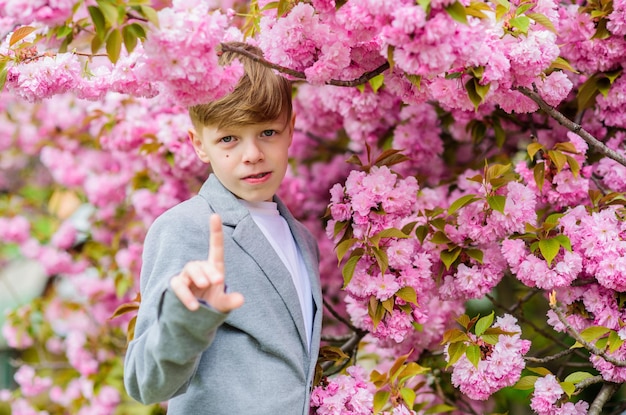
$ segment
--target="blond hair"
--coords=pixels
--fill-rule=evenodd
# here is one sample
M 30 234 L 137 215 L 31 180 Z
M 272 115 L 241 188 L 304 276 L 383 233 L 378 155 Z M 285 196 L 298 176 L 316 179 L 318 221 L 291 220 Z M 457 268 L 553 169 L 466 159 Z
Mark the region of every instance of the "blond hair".
M 244 67 L 244 73 L 232 92 L 219 100 L 193 106 L 189 108 L 189 114 L 194 127 L 198 133 L 203 127 L 209 125 L 221 128 L 272 121 L 286 113 L 288 121 L 292 116 L 291 83 L 285 78 L 264 65 L 236 52 L 223 51 L 219 59 L 219 65 L 226 65 L 239 58 Z M 227 45 L 243 49 L 262 58 L 262 51 L 257 47 L 241 42 L 231 42 Z

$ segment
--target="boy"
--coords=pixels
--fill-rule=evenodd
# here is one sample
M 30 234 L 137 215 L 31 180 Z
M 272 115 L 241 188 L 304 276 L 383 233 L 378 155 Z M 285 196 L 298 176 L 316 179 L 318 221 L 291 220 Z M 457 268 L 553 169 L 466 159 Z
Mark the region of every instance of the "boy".
M 154 222 L 146 236 L 140 285 L 142 300 L 137 319 L 134 340 L 129 343 L 125 364 L 125 383 L 128 394 L 145 404 L 169 400 L 167 415 L 241 414 L 308 414 L 310 390 L 319 347 L 322 309 L 316 241 L 275 195 L 288 167 L 288 149 L 292 139 L 295 117 L 292 113 L 290 84 L 287 80 L 248 58 L 224 51 L 219 62 L 224 65 L 237 57 L 244 65 L 245 73 L 232 93 L 218 101 L 190 108 L 190 115 L 195 131 L 190 131 L 190 139 L 198 157 L 212 167 L 212 173 L 196 196 L 167 211 Z M 238 46 L 260 55 L 259 49 L 238 42 Z

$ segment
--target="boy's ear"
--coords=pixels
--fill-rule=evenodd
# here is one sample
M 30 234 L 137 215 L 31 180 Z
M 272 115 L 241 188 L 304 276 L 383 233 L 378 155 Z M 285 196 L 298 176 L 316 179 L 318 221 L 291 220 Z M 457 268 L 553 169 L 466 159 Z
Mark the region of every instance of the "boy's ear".
M 208 156 L 203 147 L 202 142 L 199 136 L 194 129 L 188 129 L 188 135 L 189 139 L 199 159 L 205 163 L 210 163 L 210 160 Z
M 293 138 L 293 135 L 295 130 L 296 114 L 297 113 L 293 112 L 289 123 L 290 131 L 290 140 L 294 139 Z

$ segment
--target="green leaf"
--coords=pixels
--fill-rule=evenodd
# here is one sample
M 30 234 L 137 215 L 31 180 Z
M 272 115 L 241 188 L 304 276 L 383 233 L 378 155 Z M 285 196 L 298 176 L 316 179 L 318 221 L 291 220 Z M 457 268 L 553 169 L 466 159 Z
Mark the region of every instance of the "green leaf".
M 348 260 L 342 269 L 342 274 L 344 282 L 343 288 L 346 288 L 350 282 L 352 278 L 357 264 L 361 257 L 359 256 L 351 256 Z
M 560 385 L 563 390 L 568 396 L 569 397 L 571 397 L 574 392 L 575 392 L 576 388 L 574 384 L 570 382 L 560 382 Z
M 405 239 L 410 236 L 406 234 L 401 230 L 396 228 L 388 228 L 390 229 L 385 229 L 374 235 L 369 239 L 371 243 L 378 247 L 381 239 L 384 238 L 390 238 Z
M 131 23 L 131 24 L 124 26 L 138 38 L 141 39 L 145 39 L 146 37 L 146 33 L 144 28 L 141 24 L 135 23 Z
M 555 28 L 553 24 L 548 17 L 540 13 L 536 13 L 532 12 L 533 13 L 526 13 L 526 17 L 527 16 L 550 31 L 554 33 L 557 33 Z
M 509 20 L 509 22 L 510 26 L 516 28 L 520 32 L 527 35 L 530 24 L 530 20 L 528 17 L 524 16 L 519 16 Z
M 554 237 L 555 240 L 558 241 L 561 246 L 570 252 L 572 252 L 571 242 L 569 238 L 565 235 L 560 234 Z
M 532 7 L 536 6 L 535 5 L 531 3 L 527 3 L 525 4 L 521 4 L 515 11 L 515 16 L 519 16 L 523 14 Z
M 591 326 L 581 331 L 580 334 L 583 339 L 588 342 L 592 342 L 597 339 L 607 334 L 611 330 L 605 327 L 599 326 Z
M 468 329 L 471 322 L 471 321 L 468 315 L 464 314 L 461 314 L 456 320 L 459 324 L 467 330 Z
M 379 74 L 368 81 L 372 89 L 375 93 L 383 86 L 384 82 L 384 74 Z
M 372 247 L 373 253 L 382 274 L 383 274 L 387 271 L 388 265 L 388 257 L 385 251 L 376 247 Z
M 427 14 L 429 14 L 431 6 L 431 0 L 416 0 L 416 3 L 421 6 L 426 13 Z
M 542 190 L 545 180 L 545 166 L 544 162 L 539 162 L 541 163 L 537 163 L 533 169 L 533 173 L 534 179 L 539 190 Z
M 4 88 L 6 81 L 8 72 L 8 68 L 6 68 L 6 63 L 2 63 L 0 66 L 0 90 L 1 92 Z
M 492 196 L 487 196 L 487 201 L 491 209 L 492 209 L 501 213 L 504 213 L 504 210 L 506 202 L 506 196 L 500 195 L 496 195 Z
M 587 372 L 578 371 L 570 374 L 563 380 L 566 382 L 570 382 L 576 384 L 588 378 L 593 377 L 593 375 L 592 374 Z
M 612 330 L 609 333 L 608 344 L 609 342 L 609 353 L 613 353 L 621 347 L 624 342 L 619 336 L 616 331 Z
M 455 411 L 458 408 L 449 405 L 443 404 L 437 404 L 430 407 L 424 411 L 424 415 L 436 414 Z
M 105 20 L 112 26 L 114 26 L 118 24 L 119 15 L 118 8 L 110 2 L 105 0 L 95 0 L 99 8 L 104 16 Z
M 468 94 L 468 96 L 474 107 L 476 111 L 482 102 L 482 98 L 477 91 L 476 86 L 477 82 L 475 78 L 472 78 L 466 82 L 464 86 Z
M 104 40 L 106 33 L 105 18 L 101 11 L 98 7 L 94 6 L 88 6 L 88 10 L 96 31 L 97 36 L 102 40 Z M 92 50 L 93 52 L 93 47 Z
M 467 349 L 467 345 L 463 342 L 457 342 L 449 344 L 448 350 L 449 360 L 446 367 L 449 367 L 457 362 L 465 353 Z
M 140 5 L 142 15 L 148 19 L 148 21 L 158 28 L 159 26 L 158 16 L 157 13 L 153 7 L 143 5 L 141 7 Z
M 538 242 L 539 249 L 541 253 L 547 262 L 550 267 L 553 260 L 559 252 L 561 245 L 559 241 L 554 238 L 550 238 L 548 239 L 543 239 Z
M 355 245 L 354 244 L 359 240 L 355 238 L 351 238 L 346 240 L 345 240 L 338 244 L 336 248 L 337 259 L 339 263 L 341 261 L 350 248 L 351 248 Z
M 455 20 L 459 22 L 464 24 L 468 24 L 467 18 L 467 14 L 465 8 L 459 1 L 455 1 L 455 2 L 446 7 L 445 8 L 446 12 Z
M 416 305 L 418 305 L 417 298 L 417 294 L 414 288 L 413 288 L 409 286 L 405 286 L 396 292 L 395 295 L 400 298 L 409 303 Z
M 381 411 L 387 403 L 390 396 L 390 392 L 388 391 L 384 391 L 380 390 L 382 391 L 377 391 L 374 396 L 373 403 L 373 413 L 376 414 L 380 413 Z
M 514 389 L 523 390 L 527 390 L 534 389 L 535 382 L 540 378 L 537 376 L 524 376 L 519 379 L 519 380 L 513 387 Z
M 506 133 L 504 129 L 502 127 L 500 121 L 496 118 L 493 123 L 494 134 L 495 138 L 496 144 L 498 148 L 502 148 L 506 140 Z
M 480 361 L 481 354 L 480 347 L 476 345 L 471 345 L 467 347 L 465 354 L 470 362 L 477 368 Z
M 137 42 L 137 38 L 130 28 L 128 27 L 130 26 L 124 26 L 122 29 L 122 34 L 124 46 L 128 53 L 132 52 L 136 46 Z
M 415 233 L 415 234 L 422 245 L 425 239 L 428 235 L 429 229 L 429 227 L 425 225 L 421 225 L 416 228 Z
M 530 158 L 531 159 L 533 159 L 536 153 L 541 150 L 545 148 L 544 147 L 543 145 L 537 142 L 531 142 L 527 147 L 527 151 Z
M 549 69 L 549 70 L 553 70 L 557 69 L 569 71 L 574 73 L 578 73 L 571 65 L 567 60 L 559 56 L 552 63 Z
M 450 215 L 454 214 L 457 210 L 477 200 L 480 200 L 473 194 L 469 194 L 459 198 L 452 203 L 448 209 L 448 214 Z
M 580 166 L 576 160 L 572 157 L 569 155 L 565 155 L 567 162 L 574 177 L 578 177 L 579 171 L 580 173 Z
M 122 40 L 122 36 L 119 29 L 113 29 L 109 34 L 106 41 L 106 48 L 109 59 L 112 63 L 116 63 L 119 58 L 121 50 Z
M 461 247 L 457 246 L 451 250 L 447 249 L 442 250 L 440 253 L 440 257 L 446 268 L 448 271 L 452 265 L 456 260 L 459 256 L 462 251 Z
M 372 320 L 374 328 L 375 329 L 383 318 L 385 314 L 385 309 L 383 305 L 376 297 L 372 296 L 368 303 L 368 314 Z
M 478 320 L 475 327 L 475 332 L 476 336 L 479 336 L 483 334 L 492 324 L 494 320 L 494 313 L 493 311 L 488 315 L 483 317 Z
M 599 93 L 598 82 L 598 75 L 594 74 L 587 79 L 578 89 L 577 96 L 578 112 L 591 107 L 595 104 L 596 97 Z
M 497 164 L 490 165 L 488 169 L 485 176 L 487 181 L 491 182 L 490 181 L 496 178 L 506 175 L 511 169 L 511 163 L 505 164 Z
M 464 249 L 464 252 L 471 258 L 472 258 L 481 264 L 483 264 L 483 251 L 479 249 Z
M 441 343 L 442 345 L 447 343 L 462 342 L 469 341 L 469 338 L 466 333 L 458 329 L 454 328 L 446 331 L 443 336 Z
M 414 390 L 409 388 L 404 387 L 400 389 L 400 394 L 404 402 L 411 408 L 414 404 L 416 395 Z
M 531 367 L 527 366 L 526 369 L 532 372 L 542 376 L 542 377 L 545 376 L 552 374 L 552 372 L 546 368 L 542 367 Z
M 437 244 L 446 244 L 451 242 L 449 238 L 445 235 L 445 233 L 441 231 L 438 231 L 433 234 L 431 238 L 431 242 Z
M 393 71 L 395 65 L 395 61 L 393 57 L 395 47 L 391 45 L 389 45 L 387 49 L 387 59 L 389 63 L 389 68 L 390 72 Z
M 405 76 L 411 83 L 413 85 L 419 90 L 421 90 L 421 81 L 422 77 L 420 75 L 406 74 L 405 75 Z

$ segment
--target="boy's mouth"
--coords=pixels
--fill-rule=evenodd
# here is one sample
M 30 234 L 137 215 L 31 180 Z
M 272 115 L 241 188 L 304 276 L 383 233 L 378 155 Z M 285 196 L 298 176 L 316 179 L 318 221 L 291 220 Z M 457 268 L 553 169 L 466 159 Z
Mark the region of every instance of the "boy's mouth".
M 269 172 L 263 172 L 257 174 L 251 175 L 244 177 L 244 180 L 251 179 L 261 179 L 265 177 L 271 173 Z

